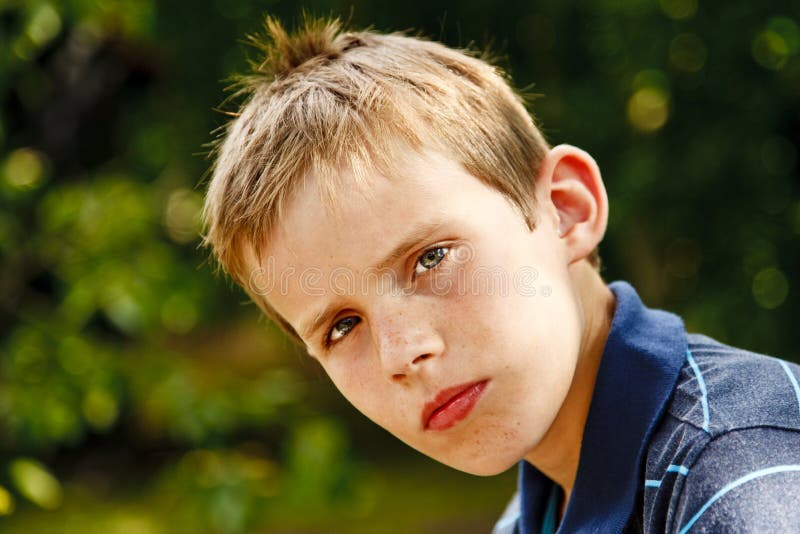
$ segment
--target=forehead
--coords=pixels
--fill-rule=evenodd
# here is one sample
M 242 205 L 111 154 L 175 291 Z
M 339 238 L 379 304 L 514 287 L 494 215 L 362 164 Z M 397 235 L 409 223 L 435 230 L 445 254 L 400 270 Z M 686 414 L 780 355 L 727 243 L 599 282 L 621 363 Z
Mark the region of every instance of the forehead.
M 471 209 L 478 209 L 490 197 L 505 197 L 473 176 L 458 162 L 434 150 L 417 151 L 410 148 L 398 153 L 399 158 L 388 173 L 373 169 L 367 176 L 354 177 L 351 172 L 344 172 L 332 183 L 309 176 L 286 203 L 281 222 L 276 227 L 266 249 L 267 255 L 287 261 L 296 266 L 321 266 L 331 262 L 336 266 L 366 267 L 368 263 L 360 260 L 370 258 L 392 244 L 392 238 L 398 237 L 417 224 L 430 223 L 458 217 Z

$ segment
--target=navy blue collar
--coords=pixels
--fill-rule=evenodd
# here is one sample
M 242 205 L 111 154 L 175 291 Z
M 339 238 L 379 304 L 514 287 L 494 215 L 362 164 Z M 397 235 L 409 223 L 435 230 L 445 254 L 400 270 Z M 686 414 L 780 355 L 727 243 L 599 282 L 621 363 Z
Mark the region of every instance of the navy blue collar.
M 584 431 L 576 481 L 563 519 L 557 532 L 593 532 L 616 533 L 622 531 L 634 508 L 637 491 L 643 484 L 643 460 L 647 444 L 666 406 L 684 361 L 687 348 L 686 332 L 682 320 L 676 315 L 663 311 L 646 308 L 633 287 L 623 280 L 608 285 L 616 298 L 616 306 L 611 327 L 599 367 L 592 399 Z M 542 525 L 547 523 L 548 507 L 552 511 L 558 499 L 553 497 L 555 491 L 563 498 L 563 492 L 534 466 L 523 460 L 520 464 L 519 490 L 521 498 L 520 533 L 541 533 Z

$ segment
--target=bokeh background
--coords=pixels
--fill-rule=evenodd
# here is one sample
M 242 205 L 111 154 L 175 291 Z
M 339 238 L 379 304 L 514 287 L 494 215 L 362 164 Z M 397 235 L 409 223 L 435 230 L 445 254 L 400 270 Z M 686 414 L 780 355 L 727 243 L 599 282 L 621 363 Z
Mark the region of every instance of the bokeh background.
M 493 47 L 519 86 L 538 95 L 532 106 L 550 141 L 575 143 L 594 155 L 602 168 L 612 206 L 608 236 L 601 249 L 606 280 L 630 279 L 648 304 L 682 313 L 690 329 L 753 350 L 798 360 L 800 297 L 800 199 L 797 169 L 800 115 L 800 1 L 599 0 L 473 1 L 406 0 L 402 2 L 239 0 L 0 0 L 0 531 L 53 533 L 270 532 L 486 532 L 514 489 L 514 470 L 495 478 L 471 477 L 438 465 L 402 445 L 349 408 L 313 362 L 290 344 L 227 280 L 215 276 L 197 237 L 208 141 L 226 118 L 215 109 L 224 98 L 225 79 L 246 66 L 244 35 L 258 31 L 266 11 L 291 24 L 302 8 L 384 30 L 414 29 L 454 46 Z

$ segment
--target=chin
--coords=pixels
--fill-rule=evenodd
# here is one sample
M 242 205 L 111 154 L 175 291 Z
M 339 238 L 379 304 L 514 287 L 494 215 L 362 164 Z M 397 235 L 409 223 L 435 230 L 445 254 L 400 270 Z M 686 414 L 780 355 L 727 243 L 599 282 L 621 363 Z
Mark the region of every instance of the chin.
M 542 438 L 532 429 L 536 435 L 536 439 L 521 439 L 525 436 L 518 430 L 511 431 L 505 428 L 483 428 L 484 432 L 475 433 L 472 441 L 462 436 L 459 443 L 450 443 L 448 447 L 439 447 L 435 450 L 419 450 L 433 459 L 454 469 L 477 476 L 494 476 L 502 473 L 517 465 Z
M 484 458 L 474 458 L 468 461 L 458 462 L 439 460 L 441 462 L 455 469 L 472 475 L 488 477 L 498 475 L 517 465 L 521 458 L 516 456 L 506 458 L 502 456 L 489 454 Z

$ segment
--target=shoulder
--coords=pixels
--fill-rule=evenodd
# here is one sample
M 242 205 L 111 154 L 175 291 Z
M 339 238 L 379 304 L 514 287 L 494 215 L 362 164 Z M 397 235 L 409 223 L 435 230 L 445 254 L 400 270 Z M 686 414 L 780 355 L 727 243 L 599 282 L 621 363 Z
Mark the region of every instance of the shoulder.
M 779 531 L 778 518 L 793 520 L 795 526 L 800 524 L 800 510 L 789 510 L 787 503 L 800 501 L 800 366 L 780 359 L 728 346 L 705 336 L 688 334 L 689 349 L 665 413 L 648 444 L 644 493 L 644 521 L 652 527 L 671 532 L 741 532 L 760 531 Z
M 725 345 L 711 338 L 697 334 L 689 334 L 687 355 L 667 409 L 669 414 L 679 420 L 693 425 L 707 432 L 711 437 L 737 429 L 768 425 L 780 428 L 800 429 L 800 366 L 777 358 Z

